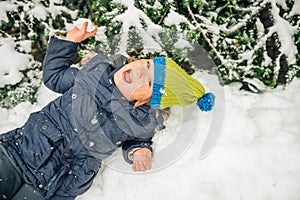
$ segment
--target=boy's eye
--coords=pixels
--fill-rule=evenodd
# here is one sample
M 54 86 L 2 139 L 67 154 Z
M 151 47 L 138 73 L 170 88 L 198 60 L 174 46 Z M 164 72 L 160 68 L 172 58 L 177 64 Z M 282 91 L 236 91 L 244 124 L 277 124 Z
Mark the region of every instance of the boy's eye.
M 147 61 L 147 66 L 148 70 L 150 67 L 150 63 L 151 62 Z

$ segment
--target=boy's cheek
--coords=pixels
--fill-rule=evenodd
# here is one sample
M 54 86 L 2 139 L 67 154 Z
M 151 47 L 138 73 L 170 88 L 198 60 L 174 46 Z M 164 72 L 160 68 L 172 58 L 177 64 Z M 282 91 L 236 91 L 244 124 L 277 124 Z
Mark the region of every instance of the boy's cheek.
M 131 96 L 132 99 L 137 100 L 141 100 L 145 99 L 150 98 L 151 94 L 151 90 L 148 89 L 150 88 L 145 85 L 147 84 L 144 84 L 140 87 L 139 87 L 134 90 L 132 95 Z

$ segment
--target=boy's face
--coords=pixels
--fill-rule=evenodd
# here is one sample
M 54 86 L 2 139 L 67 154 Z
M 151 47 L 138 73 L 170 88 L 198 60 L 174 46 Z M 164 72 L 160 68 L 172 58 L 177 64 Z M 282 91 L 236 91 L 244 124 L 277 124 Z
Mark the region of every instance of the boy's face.
M 154 74 L 154 70 L 153 59 L 144 59 L 142 60 L 138 60 L 130 63 L 126 65 L 119 70 L 114 74 L 114 80 L 116 84 L 116 85 L 121 92 L 125 98 L 131 101 L 136 100 L 149 100 L 152 94 L 152 86 Z

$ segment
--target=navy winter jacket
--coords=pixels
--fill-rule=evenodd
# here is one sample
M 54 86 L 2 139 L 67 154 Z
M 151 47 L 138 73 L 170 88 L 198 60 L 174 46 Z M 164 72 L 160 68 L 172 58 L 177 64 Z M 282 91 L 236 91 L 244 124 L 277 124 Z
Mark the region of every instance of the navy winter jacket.
M 125 160 L 131 163 L 127 156 L 130 149 L 138 147 L 145 147 L 151 149 L 151 140 L 154 133 L 154 129 L 162 123 L 162 117 L 156 118 L 155 111 L 145 105 L 135 109 L 133 107 L 134 103 L 125 99 L 115 85 L 113 79 L 114 72 L 124 65 L 115 57 L 95 56 L 81 70 L 71 67 L 76 53 L 78 44 L 68 41 L 51 38 L 43 65 L 43 77 L 45 85 L 52 90 L 63 95 L 51 102 L 40 111 L 30 115 L 28 121 L 21 127 L 1 135 L 1 142 L 15 159 L 17 164 L 23 171 L 28 181 L 35 186 L 40 193 L 47 199 L 73 199 L 78 195 L 83 193 L 89 188 L 101 165 L 102 160 L 113 153 L 117 148 L 122 147 Z

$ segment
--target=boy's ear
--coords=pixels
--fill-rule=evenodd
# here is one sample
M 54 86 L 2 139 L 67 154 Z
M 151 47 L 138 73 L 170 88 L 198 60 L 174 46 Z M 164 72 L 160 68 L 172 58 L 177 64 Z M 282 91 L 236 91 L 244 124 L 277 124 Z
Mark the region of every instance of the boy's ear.
M 140 106 L 145 104 L 149 105 L 150 99 L 144 99 L 142 100 L 137 100 L 135 103 L 134 108 L 138 108 Z

